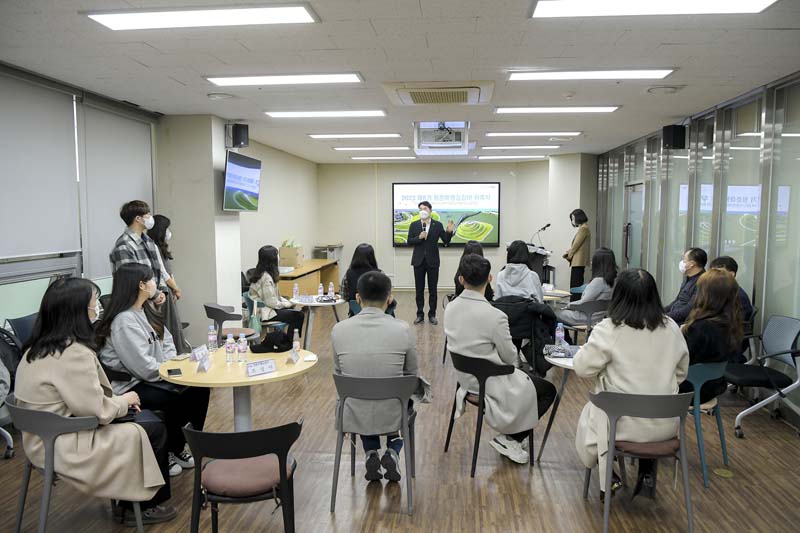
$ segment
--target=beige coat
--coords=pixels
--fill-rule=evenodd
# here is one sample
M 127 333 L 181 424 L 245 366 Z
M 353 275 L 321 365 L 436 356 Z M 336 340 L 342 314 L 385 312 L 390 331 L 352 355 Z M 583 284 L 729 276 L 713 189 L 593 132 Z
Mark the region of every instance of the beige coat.
M 589 266 L 590 260 L 590 242 L 591 238 L 590 231 L 588 224 L 584 223 L 579 226 L 572 242 L 571 247 L 567 253 L 567 259 L 570 263 L 571 267 L 584 267 Z
M 660 395 L 675 394 L 688 373 L 689 359 L 688 349 L 682 333 L 673 320 L 667 319 L 666 325 L 655 330 L 637 330 L 626 325 L 614 326 L 610 318 L 606 318 L 595 327 L 587 343 L 583 345 L 574 358 L 574 368 L 577 375 L 584 378 L 596 378 L 594 392 L 607 391 L 634 394 Z M 605 457 L 608 449 L 608 417 L 589 401 L 584 407 L 579 420 L 576 437 L 576 448 L 585 466 L 590 468 L 598 464 L 598 458 L 604 458 L 599 462 L 600 480 L 605 480 Z M 635 419 L 624 417 L 617 423 L 617 441 L 649 442 L 667 440 L 676 436 L 678 429 L 678 419 Z
M 461 295 L 447 305 L 444 317 L 444 327 L 449 351 L 468 357 L 487 359 L 498 365 L 516 365 L 518 358 L 516 348 L 512 342 L 507 315 L 490 304 L 483 295 L 471 290 L 464 290 Z M 517 367 L 513 374 L 491 377 L 486 381 L 486 420 L 490 427 L 503 434 L 511 434 L 529 430 L 538 424 L 538 411 L 536 389 L 529 376 Z M 480 391 L 478 382 L 472 375 L 457 372 L 457 380 L 462 387 L 476 394 Z
M 248 294 L 250 298 L 264 303 L 265 307 L 261 308 L 261 320 L 270 320 L 277 315 L 276 310 L 293 307 L 290 301 L 281 296 L 275 283 L 269 273 L 265 272 L 257 282 L 251 284 Z
M 34 360 L 30 364 L 24 356 L 17 370 L 15 393 L 21 407 L 47 411 L 63 416 L 96 416 L 101 424 L 97 429 L 62 435 L 55 441 L 55 468 L 59 477 L 70 482 L 83 492 L 98 497 L 131 501 L 146 501 L 153 497 L 164 481 L 146 433 L 142 427 L 133 423 L 110 424 L 113 419 L 127 414 L 127 402 L 118 396 L 113 396 L 111 387 L 93 351 L 82 345 L 72 344 L 61 353 Z M 40 437 L 24 432 L 23 437 L 24 451 L 34 465 L 41 468 L 44 464 L 44 447 Z

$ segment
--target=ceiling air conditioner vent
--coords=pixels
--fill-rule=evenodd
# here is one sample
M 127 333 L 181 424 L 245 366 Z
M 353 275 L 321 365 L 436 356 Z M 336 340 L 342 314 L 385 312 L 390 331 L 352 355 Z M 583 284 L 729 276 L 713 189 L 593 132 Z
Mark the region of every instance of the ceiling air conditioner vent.
M 383 84 L 384 89 L 393 105 L 400 106 L 433 105 L 481 105 L 488 104 L 491 98 L 494 85 L 494 81 L 470 81 L 468 82 L 431 82 L 387 83 Z

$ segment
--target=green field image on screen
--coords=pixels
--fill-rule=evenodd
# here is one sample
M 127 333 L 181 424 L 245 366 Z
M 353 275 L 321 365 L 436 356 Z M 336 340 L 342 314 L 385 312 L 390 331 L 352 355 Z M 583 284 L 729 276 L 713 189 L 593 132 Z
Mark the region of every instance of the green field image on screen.
M 229 210 L 237 210 L 254 211 L 258 210 L 258 198 L 255 196 L 239 190 L 226 189 L 224 199 L 224 209 Z
M 456 226 L 451 244 L 463 244 L 469 241 L 474 240 L 483 244 L 499 244 L 499 213 L 490 211 L 458 210 L 451 211 L 432 211 L 432 219 L 439 221 L 446 227 L 448 222 L 452 220 Z M 419 220 L 419 215 L 417 211 L 395 211 L 394 232 L 394 244 L 407 244 L 408 231 L 412 222 Z

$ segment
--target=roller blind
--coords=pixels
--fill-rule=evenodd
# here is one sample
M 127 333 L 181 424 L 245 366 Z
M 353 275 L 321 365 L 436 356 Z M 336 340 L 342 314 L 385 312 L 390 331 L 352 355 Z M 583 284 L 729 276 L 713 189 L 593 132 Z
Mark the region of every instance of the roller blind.
M 151 124 L 86 105 L 82 105 L 84 135 L 82 139 L 83 176 L 86 198 L 86 241 L 84 245 L 84 268 L 87 276 L 91 278 L 111 276 L 111 269 L 108 257 L 115 241 L 124 229 L 124 223 L 119 216 L 119 210 L 122 204 L 131 200 L 143 200 L 153 205 L 152 155 L 151 150 Z
M 0 258 L 80 250 L 80 220 L 76 164 L 73 96 L 0 75 L 0 203 L 0 226 L 2 233 L 0 240 Z

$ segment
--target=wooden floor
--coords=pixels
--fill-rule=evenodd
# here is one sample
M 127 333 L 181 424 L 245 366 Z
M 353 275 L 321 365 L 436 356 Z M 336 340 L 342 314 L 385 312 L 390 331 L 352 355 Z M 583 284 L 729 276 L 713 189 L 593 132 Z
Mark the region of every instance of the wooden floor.
M 333 427 L 334 399 L 329 331 L 333 324 L 332 313 L 320 312 L 311 346 L 320 356 L 320 364 L 304 378 L 253 388 L 254 427 L 268 427 L 304 417 L 304 430 L 293 451 L 300 465 L 295 477 L 296 525 L 300 532 L 401 531 L 451 532 L 532 531 L 563 532 L 600 531 L 602 524 L 602 508 L 597 497 L 598 485 L 594 475 L 588 502 L 581 498 L 584 469 L 574 448 L 575 426 L 591 383 L 571 378 L 541 464 L 532 467 L 514 464 L 500 456 L 487 444 L 494 432 L 485 425 L 475 480 L 468 477 L 476 411 L 456 421 L 453 444 L 446 455 L 443 448 L 456 378 L 450 362 L 442 366 L 443 326 L 415 325 L 423 375 L 433 384 L 434 402 L 420 406 L 417 421 L 417 473 L 414 485 L 414 516 L 405 515 L 405 483 L 369 483 L 363 479 L 363 461 L 359 451 L 356 478 L 350 478 L 348 462 L 342 462 L 336 514 L 329 512 L 335 433 Z M 777 532 L 797 531 L 800 515 L 798 484 L 800 439 L 792 428 L 760 412 L 745 419 L 745 440 L 733 437 L 733 415 L 744 407 L 745 401 L 727 394 L 722 405 L 733 478 L 727 479 L 711 474 L 711 487 L 703 489 L 694 429 L 688 426 L 692 496 L 696 531 Z M 680 480 L 676 491 L 672 485 L 672 465 L 662 464 L 656 501 L 639 498 L 630 503 L 625 493 L 612 501 L 611 531 L 669 532 L 686 530 L 686 517 Z M 59 482 L 51 508 L 49 531 L 132 531 L 111 521 L 108 502 L 85 497 L 68 485 Z M 282 514 L 270 502 L 220 508 L 220 531 L 283 531 Z M 16 435 L 19 451 L 13 460 L 0 460 L 0 532 L 12 531 L 24 455 Z M 173 532 L 189 531 L 192 473 L 187 472 L 172 480 L 172 503 L 180 509 L 176 520 L 149 530 Z M 232 391 L 216 390 L 212 394 L 207 431 L 232 431 Z M 711 470 L 722 466 L 719 442 L 712 417 L 703 416 L 703 430 Z M 34 475 L 23 530 L 35 532 L 42 477 Z M 414 315 L 412 294 L 400 293 L 398 317 L 410 321 Z M 200 529 L 210 531 L 209 511 L 204 512 Z M 544 428 L 543 422 L 536 431 L 537 451 Z M 554 368 L 551 380 L 560 381 L 560 371 Z

